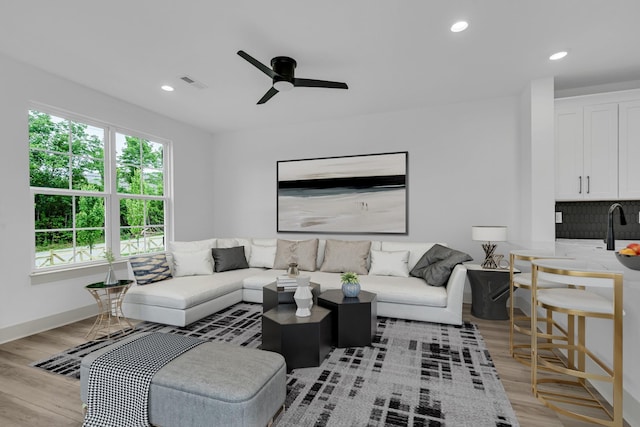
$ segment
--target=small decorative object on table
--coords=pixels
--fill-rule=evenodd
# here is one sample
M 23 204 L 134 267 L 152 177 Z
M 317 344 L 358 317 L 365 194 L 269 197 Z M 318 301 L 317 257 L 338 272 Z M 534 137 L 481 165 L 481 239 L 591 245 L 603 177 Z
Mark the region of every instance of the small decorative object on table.
M 496 268 L 499 269 L 508 269 L 509 267 L 509 263 L 508 261 L 504 259 L 504 255 L 502 254 L 496 254 L 494 255 L 493 256 L 494 261 L 496 264 Z
M 357 297 L 360 291 L 361 287 L 360 288 L 359 278 L 357 274 L 353 272 L 346 272 L 341 274 L 342 290 L 345 297 Z
M 297 278 L 297 288 L 294 294 L 294 299 L 296 303 L 297 309 L 295 314 L 299 317 L 309 317 L 311 314 L 311 308 L 313 304 L 313 295 L 310 288 L 310 277 L 306 276 L 302 276 Z
M 104 285 L 115 285 L 119 284 L 119 280 L 117 278 L 113 269 L 113 265 L 112 264 L 115 258 L 111 249 L 112 248 L 108 248 L 105 252 L 105 257 L 109 264 L 108 272 L 104 281 Z
M 287 271 L 287 275 L 290 277 L 297 277 L 299 276 L 299 272 L 298 265 L 297 263 L 290 263 Z

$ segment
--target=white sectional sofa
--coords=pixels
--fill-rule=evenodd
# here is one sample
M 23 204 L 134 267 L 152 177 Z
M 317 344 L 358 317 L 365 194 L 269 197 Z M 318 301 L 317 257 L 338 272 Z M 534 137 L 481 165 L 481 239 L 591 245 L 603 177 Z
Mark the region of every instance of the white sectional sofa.
M 179 326 L 186 325 L 241 301 L 261 303 L 264 286 L 275 281 L 277 277 L 286 274 L 286 269 L 259 267 L 254 265 L 269 265 L 264 259 L 264 253 L 277 253 L 279 239 L 262 239 L 232 238 L 228 239 L 211 239 L 195 242 L 171 242 L 166 255 L 167 263 L 173 273 L 173 277 L 147 284 L 132 286 L 124 298 L 122 309 L 126 317 Z M 430 286 L 423 278 L 406 276 L 427 252 L 447 245 L 431 243 L 371 241 L 365 267 L 373 274 L 359 274 L 362 290 L 377 293 L 377 314 L 381 316 L 458 325 L 462 323 L 462 309 L 463 293 L 466 280 L 466 269 L 463 264 L 457 262 L 444 286 Z M 196 275 L 181 275 L 179 262 L 185 253 L 194 253 L 215 248 L 235 248 L 242 245 L 249 268 L 236 269 L 220 272 L 196 271 Z M 318 239 L 314 271 L 301 270 L 301 275 L 309 275 L 311 281 L 320 284 L 321 291 L 341 288 L 340 272 L 321 271 L 327 265 L 324 258 L 327 240 Z M 397 265 L 382 265 L 403 256 L 406 266 L 404 271 Z M 334 249 L 337 241 L 329 239 L 329 245 Z M 187 265 L 187 270 L 197 267 Z

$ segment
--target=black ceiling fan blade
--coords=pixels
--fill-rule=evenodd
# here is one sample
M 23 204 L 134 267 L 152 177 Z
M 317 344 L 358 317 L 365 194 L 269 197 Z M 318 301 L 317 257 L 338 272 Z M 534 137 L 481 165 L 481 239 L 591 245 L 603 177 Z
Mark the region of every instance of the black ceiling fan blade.
M 273 97 L 274 95 L 278 93 L 278 90 L 273 87 L 271 87 L 265 94 L 257 103 L 258 104 L 263 104 Z
M 344 89 L 348 89 L 347 83 L 329 81 L 310 79 L 298 78 L 294 78 L 293 82 L 294 86 L 299 87 L 316 87 L 329 88 Z
M 270 68 L 260 62 L 242 50 L 238 50 L 237 54 L 253 65 L 264 73 L 268 76 L 273 79 L 277 74 Z

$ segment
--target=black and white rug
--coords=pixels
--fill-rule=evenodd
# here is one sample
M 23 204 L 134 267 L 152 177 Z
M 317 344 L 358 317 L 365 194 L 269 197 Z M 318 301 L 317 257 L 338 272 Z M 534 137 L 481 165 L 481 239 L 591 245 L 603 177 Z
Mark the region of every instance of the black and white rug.
M 517 420 L 483 340 L 475 325 L 467 323 L 459 327 L 455 326 L 379 317 L 378 330 L 372 347 L 334 349 L 318 368 L 297 369 L 288 375 L 286 409 L 277 421 L 276 426 L 414 426 L 497 427 L 518 426 Z M 183 328 L 143 322 L 136 327 L 140 332 L 157 331 L 191 336 L 254 348 L 261 345 L 261 321 L 262 307 L 258 304 L 240 303 Z M 31 365 L 57 374 L 79 378 L 80 360 L 87 354 L 114 342 L 118 339 L 106 341 L 91 341 Z

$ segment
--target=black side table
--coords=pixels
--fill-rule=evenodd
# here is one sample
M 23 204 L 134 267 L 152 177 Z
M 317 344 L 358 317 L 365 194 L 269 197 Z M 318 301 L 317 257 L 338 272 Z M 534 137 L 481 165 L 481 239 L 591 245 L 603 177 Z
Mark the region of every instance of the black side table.
M 277 282 L 273 282 L 263 287 L 263 313 L 266 312 L 275 307 L 282 304 L 295 304 L 294 295 L 296 289 L 285 289 L 277 286 Z M 317 303 L 317 298 L 320 293 L 320 285 L 316 283 L 312 282 L 309 284 L 313 297 L 313 301 L 314 307 Z
M 506 302 L 509 297 L 510 281 L 510 269 L 485 269 L 477 264 L 464 264 L 467 269 L 467 274 L 471 286 L 472 294 L 472 301 L 471 314 L 476 317 L 483 319 L 496 320 L 509 320 L 509 314 L 506 306 Z
M 370 346 L 377 329 L 377 297 L 375 293 L 365 291 L 361 291 L 357 297 L 345 297 L 341 289 L 336 289 L 323 292 L 318 298 L 318 306 L 330 309 L 333 317 L 332 328 L 333 344 L 339 347 L 355 347 Z
M 294 368 L 318 367 L 331 349 L 331 312 L 324 308 L 315 306 L 311 307 L 311 316 L 305 317 L 299 317 L 295 315 L 297 309 L 295 304 L 282 304 L 262 314 L 262 350 L 272 351 L 282 354 L 285 359 L 288 373 Z

